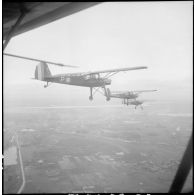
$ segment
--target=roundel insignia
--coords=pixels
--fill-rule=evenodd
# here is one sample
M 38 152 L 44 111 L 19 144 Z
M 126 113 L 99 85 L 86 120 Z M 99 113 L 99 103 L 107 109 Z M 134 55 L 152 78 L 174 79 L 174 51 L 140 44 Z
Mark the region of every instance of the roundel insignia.
M 60 79 L 62 82 L 64 80 L 64 76 L 61 76 Z
M 68 84 L 71 80 L 71 78 L 69 77 L 68 78 L 67 76 L 66 81 Z

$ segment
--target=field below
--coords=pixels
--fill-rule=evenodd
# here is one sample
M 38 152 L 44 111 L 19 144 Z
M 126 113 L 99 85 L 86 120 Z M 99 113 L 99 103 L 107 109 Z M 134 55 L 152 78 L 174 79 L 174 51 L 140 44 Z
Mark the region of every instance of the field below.
M 19 108 L 5 111 L 4 116 L 4 151 L 8 150 L 10 147 L 17 146 L 13 140 L 15 136 L 14 132 L 17 133 L 21 151 L 25 177 L 25 185 L 22 193 L 42 193 L 99 192 L 123 192 L 138 192 L 142 193 L 147 192 L 168 192 L 192 131 L 192 116 L 186 113 L 154 112 L 149 112 L 146 110 L 133 110 L 128 107 L 105 107 L 64 107 L 57 108 L 53 107 L 41 108 Z M 16 193 L 22 183 L 22 180 L 17 151 L 17 164 L 13 165 L 8 165 L 4 164 L 4 193 Z M 183 190 L 184 191 L 192 189 L 192 171 L 191 170 Z

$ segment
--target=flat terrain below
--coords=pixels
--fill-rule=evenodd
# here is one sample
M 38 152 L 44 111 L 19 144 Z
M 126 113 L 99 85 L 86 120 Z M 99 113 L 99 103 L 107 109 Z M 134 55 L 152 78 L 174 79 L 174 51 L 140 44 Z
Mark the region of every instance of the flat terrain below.
M 192 117 L 189 113 L 151 112 L 147 110 L 133 110 L 128 107 L 105 107 L 100 107 L 46 107 L 40 108 L 36 107 L 20 108 L 5 110 L 4 117 L 4 151 L 14 146 L 18 147 L 14 141 L 15 132 L 17 133 L 20 146 L 25 176 L 25 185 L 22 193 L 54 193 L 87 192 L 138 192 L 142 193 L 147 192 L 168 192 L 192 131 Z M 17 164 L 12 165 L 8 164 L 4 164 L 4 193 L 16 193 L 22 184 L 22 179 L 19 158 L 17 158 Z M 192 171 L 191 171 L 185 184 L 184 191 L 192 188 Z

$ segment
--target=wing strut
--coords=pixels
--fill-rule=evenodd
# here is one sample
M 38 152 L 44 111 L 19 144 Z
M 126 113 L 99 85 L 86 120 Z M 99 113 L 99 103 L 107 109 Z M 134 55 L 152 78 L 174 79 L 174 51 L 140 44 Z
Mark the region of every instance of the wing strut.
M 108 78 L 114 75 L 115 74 L 116 74 L 120 71 L 116 72 L 112 73 L 113 72 L 107 73 L 104 77 L 104 78 Z
M 191 168 L 193 159 L 192 160 L 193 153 L 193 149 L 192 140 L 193 134 L 192 134 L 189 141 L 186 149 L 183 156 L 180 164 L 176 174 L 173 182 L 170 188 L 169 193 L 181 193 L 181 191 L 184 185 L 188 175 Z
M 20 15 L 17 20 L 16 22 L 12 27 L 7 35 L 5 39 L 5 41 L 3 45 L 3 52 L 7 46 L 7 45 L 11 39 L 14 33 L 17 29 L 21 22 L 25 16 L 27 12 L 26 10 L 22 5 L 21 3 L 20 10 Z

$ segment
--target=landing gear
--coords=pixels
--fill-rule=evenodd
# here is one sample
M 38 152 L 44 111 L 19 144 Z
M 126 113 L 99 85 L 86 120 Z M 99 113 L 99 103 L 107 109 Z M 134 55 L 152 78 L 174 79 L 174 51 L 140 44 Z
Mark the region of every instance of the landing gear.
M 105 86 L 102 87 L 102 88 L 104 91 L 104 93 L 106 97 L 106 101 L 109 101 L 110 100 L 110 96 L 109 87 L 107 90 Z
M 94 96 L 96 92 L 98 92 L 105 96 L 106 96 L 106 100 L 109 101 L 110 99 L 110 94 L 109 87 L 107 90 L 105 86 L 100 86 L 100 87 L 90 87 L 90 93 L 89 100 L 92 101 L 93 100 L 93 96 Z M 93 92 L 93 88 L 95 89 Z M 99 90 L 102 89 L 102 91 Z
M 44 85 L 44 89 L 45 88 L 49 86 L 49 82 L 46 82 L 48 83 Z
M 124 104 L 128 106 L 129 104 L 128 99 L 124 99 Z
M 107 96 L 106 101 L 110 101 L 110 98 L 108 97 Z
M 89 100 L 92 101 L 93 99 L 93 94 L 92 91 L 93 93 L 93 88 L 91 86 L 90 88 L 90 93 Z

